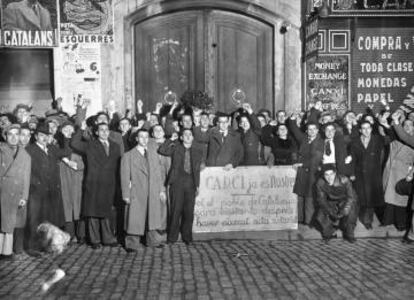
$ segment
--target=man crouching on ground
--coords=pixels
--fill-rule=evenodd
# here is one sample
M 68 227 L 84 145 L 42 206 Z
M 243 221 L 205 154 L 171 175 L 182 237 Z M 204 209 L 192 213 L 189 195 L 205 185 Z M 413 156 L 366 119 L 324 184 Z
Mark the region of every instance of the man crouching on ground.
M 322 167 L 323 176 L 317 181 L 316 188 L 318 208 L 316 219 L 321 227 L 322 236 L 325 242 L 328 242 L 334 235 L 335 231 L 339 228 L 342 230 L 344 239 L 351 243 L 355 243 L 354 231 L 356 224 L 357 217 L 356 206 L 356 197 L 349 179 L 345 176 L 337 174 L 336 168 L 334 164 L 324 164 Z

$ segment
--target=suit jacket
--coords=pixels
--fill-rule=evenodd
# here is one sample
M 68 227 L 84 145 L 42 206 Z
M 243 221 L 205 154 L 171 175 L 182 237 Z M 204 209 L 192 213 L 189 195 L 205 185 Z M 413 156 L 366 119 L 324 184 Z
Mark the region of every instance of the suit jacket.
M 163 144 L 161 145 L 158 151 L 161 155 L 170 156 L 172 157 L 172 161 L 171 166 L 168 177 L 168 184 L 180 183 L 179 170 L 183 168 L 184 164 L 185 154 L 185 148 L 182 143 L 180 143 L 177 141 L 173 142 L 168 140 Z M 190 156 L 191 168 L 193 179 L 195 189 L 198 188 L 200 181 L 200 167 L 203 160 L 203 156 L 201 147 L 197 144 L 193 143 L 190 149 Z
M 344 175 L 349 176 L 352 172 L 352 168 L 350 164 L 345 164 L 345 159 L 348 155 L 347 147 L 344 139 L 343 135 L 336 133 L 333 139 L 333 141 L 335 149 L 335 160 L 338 173 Z M 325 148 L 325 144 L 326 140 L 324 140 L 324 151 L 326 150 Z
M 148 217 L 148 230 L 163 230 L 165 225 L 164 219 L 166 207 L 160 200 L 160 193 L 165 191 L 163 169 L 157 152 L 158 146 L 153 140 L 149 140 L 147 148 L 147 152 L 148 162 L 145 158 L 139 151 L 137 147 L 124 154 L 121 161 L 121 179 L 122 197 L 130 199 L 130 204 L 126 206 L 125 217 L 125 229 L 128 234 L 139 235 L 144 235 L 146 224 L 146 220 Z
M 10 3 L 4 10 L 4 21 L 3 30 L 19 30 L 28 31 L 53 30 L 49 11 L 38 3 L 37 6 L 38 14 L 37 16 L 33 8 L 29 5 L 27 0 L 21 0 L 23 1 Z
M 106 155 L 104 146 L 98 139 L 94 139 L 87 141 L 82 141 L 82 131 L 76 132 L 71 141 L 71 146 L 77 151 L 83 154 L 86 161 L 87 170 L 84 185 L 84 195 L 81 210 L 81 215 L 87 217 L 94 217 L 101 218 L 110 217 L 115 199 L 115 190 L 119 179 L 118 175 L 119 169 L 119 165 L 121 154 L 119 145 L 109 139 L 109 156 Z
M 24 227 L 26 212 L 26 207 L 22 208 L 18 208 L 18 204 L 21 199 L 28 200 L 30 183 L 31 159 L 27 152 L 22 148 L 18 148 L 17 153 L 15 157 L 12 149 L 6 143 L 0 143 L 0 208 L 1 232 L 12 233 L 15 227 Z M 18 211 L 24 212 L 23 217 L 19 221 L 17 217 Z
M 243 147 L 239 133 L 229 128 L 227 136 L 223 141 L 220 133 L 218 128 L 212 129 L 209 141 L 208 151 L 206 163 L 207 166 L 224 166 L 228 164 L 232 164 L 234 168 L 239 165 L 243 158 Z
M 367 148 L 364 147 L 359 137 L 351 142 L 352 161 L 354 168 L 354 172 L 355 178 L 354 183 L 354 187 L 358 196 L 359 202 L 360 205 L 366 207 L 373 207 L 382 206 L 384 203 L 384 194 L 382 182 L 382 158 L 384 147 L 384 141 L 381 135 L 372 135 Z

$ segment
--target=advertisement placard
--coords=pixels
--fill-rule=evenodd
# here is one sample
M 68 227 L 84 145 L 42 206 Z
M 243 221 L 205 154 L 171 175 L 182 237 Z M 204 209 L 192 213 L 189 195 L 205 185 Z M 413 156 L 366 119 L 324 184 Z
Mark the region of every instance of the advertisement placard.
M 60 38 L 62 43 L 113 43 L 113 17 L 112 0 L 89 1 L 79 0 L 60 0 Z
M 57 0 L 2 0 L 2 20 L 1 45 L 5 47 L 28 47 L 37 48 L 57 46 L 58 27 Z
M 341 55 L 333 54 L 320 54 L 319 56 L 306 62 L 305 69 L 305 84 L 306 86 L 305 91 L 306 107 L 308 107 L 309 103 L 314 103 L 317 101 L 322 101 L 323 108 L 330 111 L 339 110 L 347 110 L 349 106 L 349 55 L 345 54 Z
M 355 35 L 355 40 L 353 48 L 352 75 L 352 89 L 353 93 L 352 102 L 352 109 L 357 112 L 364 112 L 367 106 L 377 112 L 387 108 L 393 110 L 402 105 L 414 84 L 414 33 L 412 28 L 357 28 Z

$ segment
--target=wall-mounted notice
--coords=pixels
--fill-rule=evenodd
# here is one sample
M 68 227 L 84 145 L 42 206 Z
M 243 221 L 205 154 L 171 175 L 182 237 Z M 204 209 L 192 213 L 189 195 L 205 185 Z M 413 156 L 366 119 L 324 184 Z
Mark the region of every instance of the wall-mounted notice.
M 375 111 L 379 111 L 388 107 L 393 110 L 403 104 L 414 83 L 414 33 L 412 28 L 387 28 L 360 28 L 356 30 L 353 48 L 353 61 L 352 89 L 353 93 L 352 102 L 352 109 L 358 112 L 363 112 L 368 107 Z
M 101 62 L 100 44 L 67 44 L 61 46 L 62 65 L 60 70 L 62 79 L 60 92 L 56 95 L 63 98 L 64 109 L 69 112 L 74 112 L 74 102 L 79 96 L 90 102 L 90 106 L 88 108 L 88 115 L 95 113 L 101 109 L 101 78 L 100 74 Z
M 312 17 L 305 25 L 305 44 L 304 42 L 305 50 L 305 56 L 304 54 L 305 59 L 310 59 L 308 58 L 314 57 L 318 55 L 319 39 L 318 28 L 319 30 L 319 22 L 318 17 Z
M 113 19 L 112 0 L 102 0 L 98 1 L 94 0 L 60 0 L 60 23 L 61 43 L 113 43 Z
M 306 86 L 305 90 L 306 108 L 309 103 L 314 103 L 317 101 L 322 101 L 323 107 L 326 110 L 345 110 L 349 108 L 349 55 L 339 55 L 321 54 L 315 59 L 308 60 L 306 63 L 306 67 L 305 74 L 306 78 L 305 82 Z
M 254 231 L 259 230 L 274 230 L 297 229 L 297 196 L 292 192 L 297 172 L 290 166 L 276 166 L 271 168 L 263 167 L 240 167 L 224 172 L 222 167 L 215 167 L 207 168 L 201 172 L 199 194 L 196 200 L 195 207 L 193 229 L 196 232 Z
M 2 32 L 1 45 L 7 47 L 52 47 L 57 45 L 57 33 L 58 29 L 57 10 L 57 0 L 2 0 Z

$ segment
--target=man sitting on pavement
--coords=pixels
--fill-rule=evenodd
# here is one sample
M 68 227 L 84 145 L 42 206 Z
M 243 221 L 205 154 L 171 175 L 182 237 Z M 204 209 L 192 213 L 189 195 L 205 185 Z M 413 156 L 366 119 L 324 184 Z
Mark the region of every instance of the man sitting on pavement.
M 354 231 L 356 224 L 357 217 L 356 206 L 356 195 L 352 187 L 350 180 L 345 176 L 338 174 L 334 164 L 324 164 L 322 167 L 323 178 L 319 178 L 316 184 L 316 200 L 318 204 L 318 211 L 316 217 L 316 219 L 321 227 L 322 236 L 326 243 L 331 239 L 338 228 L 342 230 L 344 239 L 351 243 L 355 243 Z

